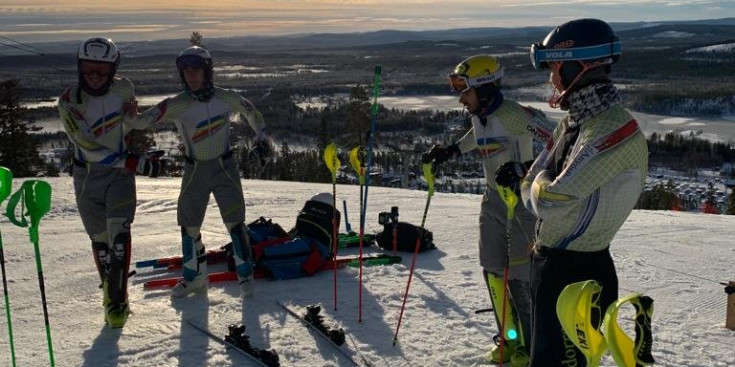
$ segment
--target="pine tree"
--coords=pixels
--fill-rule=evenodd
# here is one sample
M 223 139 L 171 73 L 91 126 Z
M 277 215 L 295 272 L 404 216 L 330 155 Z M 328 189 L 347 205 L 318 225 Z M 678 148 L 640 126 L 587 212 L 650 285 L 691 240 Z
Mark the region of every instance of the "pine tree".
M 38 152 L 39 142 L 36 136 L 29 133 L 37 129 L 26 116 L 28 110 L 20 105 L 22 90 L 19 80 L 7 80 L 0 83 L 0 165 L 9 168 L 13 173 L 15 177 L 22 177 L 35 176 L 47 168 L 41 159 Z
M 370 127 L 370 103 L 367 91 L 364 87 L 357 85 L 351 89 L 349 103 L 347 108 L 346 125 L 346 129 L 350 135 L 349 146 L 363 146 L 367 144 L 365 137 Z
M 203 35 L 198 31 L 193 31 L 191 36 L 190 37 L 190 42 L 192 46 L 197 46 L 204 47 L 203 40 Z
M 733 189 L 733 193 L 731 193 L 729 200 L 728 207 L 726 213 L 726 214 L 731 215 L 735 215 L 735 186 Z

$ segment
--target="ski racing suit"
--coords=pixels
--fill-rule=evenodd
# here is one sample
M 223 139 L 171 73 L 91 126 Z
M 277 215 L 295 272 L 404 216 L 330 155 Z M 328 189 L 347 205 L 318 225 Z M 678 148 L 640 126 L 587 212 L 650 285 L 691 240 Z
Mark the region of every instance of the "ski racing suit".
M 223 221 L 232 237 L 236 270 L 240 278 L 252 276 L 253 266 L 250 246 L 244 222 L 245 218 L 245 205 L 237 160 L 230 147 L 230 128 L 235 115 L 240 114 L 245 117 L 259 139 L 266 139 L 265 125 L 261 114 L 256 109 L 252 103 L 234 91 L 213 87 L 214 91 L 210 99 L 199 100 L 187 91 L 183 91 L 174 97 L 165 99 L 156 106 L 138 116 L 138 119 L 151 123 L 173 120 L 183 143 L 185 157 L 184 172 L 177 210 L 178 223 L 182 228 L 182 245 L 184 265 L 183 279 L 190 281 L 199 274 L 201 265 L 206 259 L 199 235 L 209 200 L 210 192 L 214 194 Z
M 507 307 L 515 312 L 506 312 L 505 329 L 518 331 L 520 344 L 524 344 L 523 337 L 530 335 L 530 289 L 529 285 L 530 263 L 529 255 L 533 239 L 533 229 L 536 218 L 521 205 L 516 205 L 511 232 L 511 244 L 507 243 L 506 235 L 507 207 L 498 193 L 494 177 L 496 168 L 509 161 L 525 162 L 533 160 L 533 147 L 534 139 L 544 142 L 550 137 L 554 125 L 541 112 L 522 106 L 516 102 L 504 99 L 501 93 L 497 93 L 490 105 L 484 108 L 479 115 L 472 115 L 472 128 L 456 143 L 462 154 L 477 150 L 484 170 L 487 186 L 482 200 L 479 221 L 479 254 L 485 282 L 489 290 L 498 325 L 500 325 L 503 298 L 505 261 L 508 245 L 510 247 L 509 282 L 510 295 Z
M 134 219 L 136 207 L 135 174 L 124 167 L 128 156 L 127 147 L 127 136 L 131 129 L 142 129 L 148 126 L 146 122 L 132 120 L 123 114 L 123 104 L 134 100 L 134 85 L 126 78 L 116 77 L 105 95 L 93 96 L 87 93 L 76 83 L 68 87 L 59 98 L 58 108 L 67 136 L 74 146 L 73 165 L 73 180 L 77 205 L 84 227 L 91 240 L 96 265 L 101 281 L 107 289 L 104 303 L 127 304 L 127 280 L 131 251 L 130 226 Z
M 592 279 L 603 284 L 600 305 L 602 312 L 618 298 L 618 284 L 616 272 L 609 248 L 611 241 L 634 207 L 645 182 L 648 155 L 646 140 L 637 123 L 630 113 L 619 105 L 621 100 L 615 87 L 608 83 L 590 85 L 569 95 L 569 114 L 561 120 L 546 147 L 535 161 L 521 184 L 522 200 L 527 209 L 538 216 L 536 240 L 532 257 L 532 309 L 531 367 L 586 366 L 585 357 L 564 334 L 556 314 L 556 301 L 565 286 L 572 283 Z

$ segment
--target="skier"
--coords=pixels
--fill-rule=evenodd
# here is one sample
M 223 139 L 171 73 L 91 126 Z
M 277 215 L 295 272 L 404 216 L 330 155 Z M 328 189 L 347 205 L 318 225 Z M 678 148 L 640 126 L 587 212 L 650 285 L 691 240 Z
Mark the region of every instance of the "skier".
M 221 216 L 232 239 L 235 263 L 242 297 L 247 298 L 253 295 L 253 267 L 252 252 L 245 223 L 245 205 L 237 162 L 230 147 L 230 128 L 233 115 L 242 114 L 256 133 L 260 154 L 270 155 L 272 151 L 272 144 L 267 136 L 263 119 L 252 103 L 233 91 L 215 87 L 213 83 L 213 67 L 211 54 L 203 47 L 193 46 L 181 51 L 176 60 L 176 67 L 185 89 L 174 97 L 166 99 L 136 118 L 151 123 L 170 120 L 174 122 L 183 142 L 185 158 L 184 172 L 177 210 L 178 223 L 181 227 L 183 260 L 183 279 L 173 288 L 171 296 L 176 299 L 207 288 L 206 255 L 200 232 L 210 195 L 214 194 Z
M 567 284 L 592 279 L 603 284 L 599 305 L 602 311 L 618 298 L 618 280 L 609 247 L 611 241 L 634 207 L 644 185 L 647 169 L 647 147 L 645 137 L 631 114 L 620 106 L 621 96 L 610 80 L 611 66 L 619 60 L 622 46 L 608 24 L 598 19 L 579 19 L 562 24 L 550 32 L 542 42 L 531 46 L 531 59 L 534 67 L 548 69 L 553 90 L 550 105 L 568 112 L 553 132 L 553 139 L 536 159 L 527 174 L 521 161 L 509 162 L 499 169 L 496 179 L 499 184 L 521 183 L 522 200 L 527 208 L 539 217 L 532 261 L 532 309 L 531 366 L 586 366 L 585 357 L 570 341 L 563 332 L 555 311 L 558 296 Z
M 129 313 L 127 294 L 127 281 L 131 250 L 130 226 L 133 221 L 136 207 L 135 173 L 157 176 L 160 165 L 156 158 L 135 156 L 127 151 L 127 135 L 132 128 L 141 129 L 148 125 L 124 117 L 123 105 L 134 100 L 134 87 L 128 79 L 116 76 L 121 54 L 111 39 L 95 37 L 82 41 L 77 54 L 78 81 L 65 89 L 58 102 L 58 108 L 67 136 L 75 148 L 73 158 L 73 180 L 78 209 L 85 229 L 91 240 L 96 267 L 102 284 L 106 323 L 111 327 L 118 328 L 124 326 Z
M 423 156 L 424 163 L 433 162 L 439 164 L 473 150 L 478 150 L 487 182 L 487 186 L 482 200 L 479 222 L 480 235 L 479 242 L 480 263 L 483 269 L 483 278 L 488 289 L 498 325 L 504 325 L 507 334 L 512 328 L 519 334 L 515 339 L 507 338 L 503 353 L 503 362 L 510 361 L 513 366 L 525 366 L 528 359 L 526 345 L 530 322 L 529 254 L 533 236 L 533 229 L 536 218 L 521 206 L 516 207 L 512 227 L 512 243 L 508 244 L 505 235 L 507 207 L 497 191 L 494 179 L 494 171 L 504 163 L 510 161 L 532 162 L 534 136 L 541 140 L 549 136 L 553 127 L 541 112 L 525 107 L 504 97 L 500 89 L 504 70 L 496 58 L 488 55 L 476 55 L 466 59 L 457 65 L 448 78 L 453 91 L 460 93 L 459 101 L 471 115 L 472 127 L 460 140 L 446 147 L 434 144 Z M 509 277 L 509 293 L 505 322 L 500 321 L 505 285 L 504 268 L 510 266 Z M 494 340 L 496 344 L 491 350 L 488 357 L 491 362 L 500 363 L 500 338 L 497 334 Z M 510 246 L 510 264 L 505 263 L 508 246 Z

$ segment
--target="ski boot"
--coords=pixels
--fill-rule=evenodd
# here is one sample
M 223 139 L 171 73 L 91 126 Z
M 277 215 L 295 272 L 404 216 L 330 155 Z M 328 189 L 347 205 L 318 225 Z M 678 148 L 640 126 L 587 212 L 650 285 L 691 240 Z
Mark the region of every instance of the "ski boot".
M 125 324 L 130 313 L 129 307 L 127 303 L 121 304 L 117 304 L 111 303 L 106 306 L 106 315 L 105 319 L 107 324 L 112 328 L 122 328 Z
M 182 228 L 183 238 L 184 265 L 183 278 L 174 287 L 171 292 L 171 298 L 181 298 L 196 292 L 206 292 L 208 287 L 207 256 L 204 246 L 201 241 L 200 235 L 195 242 L 193 238 L 185 234 L 185 232 Z
M 232 324 L 228 326 L 228 333 L 225 337 L 225 341 L 231 344 L 257 359 L 269 367 L 280 367 L 279 357 L 275 350 L 264 350 L 253 347 L 249 341 L 249 336 L 245 333 L 246 327 L 242 324 Z
M 510 362 L 510 366 L 515 367 L 527 367 L 530 361 L 530 358 L 524 346 L 520 345 L 517 341 L 506 341 L 504 346 L 502 363 L 506 363 Z M 500 339 L 499 335 L 495 335 L 493 338 L 495 345 L 485 357 L 493 364 L 501 364 L 500 351 Z

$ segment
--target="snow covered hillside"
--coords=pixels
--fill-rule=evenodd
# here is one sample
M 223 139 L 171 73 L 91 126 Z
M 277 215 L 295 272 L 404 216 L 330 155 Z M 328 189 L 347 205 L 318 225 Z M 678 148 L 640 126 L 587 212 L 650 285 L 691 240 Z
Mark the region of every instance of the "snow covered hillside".
M 142 270 L 131 279 L 129 292 L 133 314 L 123 330 L 111 330 L 104 325 L 101 294 L 88 240 L 78 216 L 70 177 L 48 178 L 53 188 L 52 210 L 40 224 L 40 242 L 55 357 L 57 366 L 249 366 L 251 362 L 239 354 L 224 347 L 186 324 L 185 319 L 207 327 L 216 334 L 224 335 L 228 323 L 245 322 L 254 345 L 276 349 L 284 366 L 350 366 L 340 354 L 276 305 L 276 299 L 296 307 L 322 302 L 324 314 L 341 323 L 349 337 L 345 350 L 359 348 L 375 366 L 489 366 L 483 357 L 497 328 L 489 313 L 477 314 L 473 311 L 490 306 L 478 261 L 477 228 L 480 195 L 436 193 L 428 213 L 427 228 L 433 232 L 438 249 L 419 255 L 396 348 L 391 345 L 413 254 L 403 253 L 403 264 L 364 268 L 363 323 L 357 321 L 358 269 L 338 269 L 338 311 L 333 311 L 332 272 L 322 272 L 312 277 L 285 281 L 257 281 L 255 298 L 242 302 L 235 283 L 212 284 L 208 293 L 172 302 L 167 291 L 143 291 L 143 282 L 166 274 Z M 660 366 L 735 367 L 735 332 L 724 328 L 726 296 L 720 283 L 735 279 L 735 217 L 677 212 L 634 211 L 613 241 L 612 250 L 620 276 L 621 296 L 639 290 L 655 299 L 653 354 Z M 49 366 L 34 254 L 26 229 L 15 227 L 4 217 L 0 218 L 18 366 Z M 138 211 L 133 228 L 133 262 L 180 253 L 180 233 L 176 223 L 176 203 L 181 179 L 138 178 Z M 304 202 L 316 192 L 331 192 L 331 185 L 244 180 L 248 221 L 264 216 L 290 229 Z M 378 213 L 398 205 L 400 220 L 420 225 L 427 192 L 370 187 L 366 233 L 379 231 Z M 213 199 L 202 230 L 204 243 L 211 250 L 229 241 Z M 358 186 L 337 186 L 338 201 L 346 200 L 353 230 L 359 225 Z M 0 366 L 11 366 L 6 313 L 2 307 L 0 322 Z M 620 321 L 630 330 L 630 309 Z M 341 251 L 339 255 L 356 255 L 357 248 Z M 604 358 L 601 366 L 614 366 L 610 356 Z M 369 248 L 368 253 L 382 252 L 377 248 Z M 210 271 L 223 270 L 218 266 L 210 266 Z

